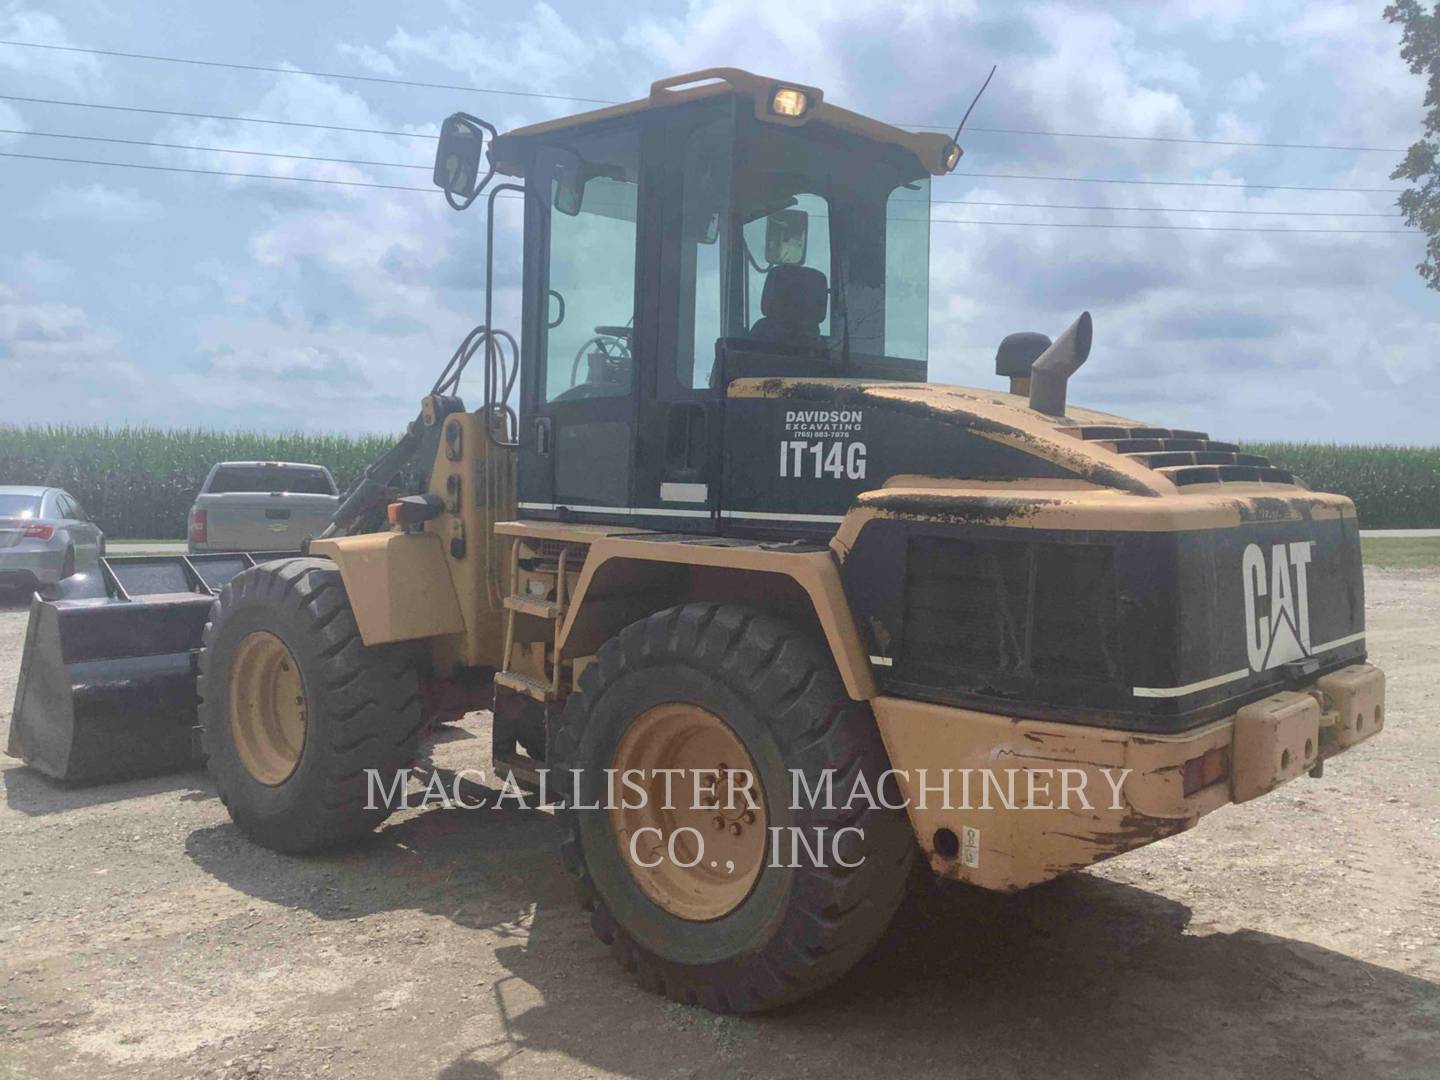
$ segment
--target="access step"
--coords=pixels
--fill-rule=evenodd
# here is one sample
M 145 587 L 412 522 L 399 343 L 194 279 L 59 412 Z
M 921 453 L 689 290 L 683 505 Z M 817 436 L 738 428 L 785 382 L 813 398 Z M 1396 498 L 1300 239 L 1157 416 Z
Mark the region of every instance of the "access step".
M 509 610 L 522 614 L 553 621 L 558 618 L 561 613 L 561 607 L 557 602 L 519 595 L 509 595 L 504 598 L 504 606 Z
M 518 693 L 524 694 L 538 701 L 547 702 L 556 697 L 549 682 L 512 671 L 502 671 L 496 673 L 494 677 L 495 684 Z

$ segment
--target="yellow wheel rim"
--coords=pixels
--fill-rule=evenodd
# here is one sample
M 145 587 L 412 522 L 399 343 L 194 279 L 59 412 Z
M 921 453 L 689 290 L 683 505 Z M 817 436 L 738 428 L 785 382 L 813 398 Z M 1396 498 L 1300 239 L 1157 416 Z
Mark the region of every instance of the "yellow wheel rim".
M 244 638 L 237 649 L 229 680 L 229 719 L 232 738 L 242 764 L 256 781 L 274 787 L 287 779 L 298 765 L 304 747 L 307 725 L 307 709 L 303 685 L 297 664 L 289 650 L 277 636 L 266 631 L 254 631 Z
M 609 821 L 623 861 L 646 896 L 669 913 L 690 921 L 708 921 L 727 915 L 746 899 L 763 869 L 767 850 L 767 820 L 764 791 L 751 757 L 730 727 L 709 711 L 689 703 L 668 703 L 648 709 L 629 726 L 611 761 L 615 779 Z M 645 792 L 643 798 L 624 782 L 628 770 L 632 781 Z M 670 773 L 670 796 L 667 806 L 666 773 L 659 770 L 682 770 Z

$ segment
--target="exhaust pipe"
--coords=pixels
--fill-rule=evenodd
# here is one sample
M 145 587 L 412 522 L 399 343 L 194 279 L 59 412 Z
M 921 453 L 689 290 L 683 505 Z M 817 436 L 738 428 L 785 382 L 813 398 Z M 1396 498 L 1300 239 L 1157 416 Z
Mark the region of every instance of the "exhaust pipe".
M 1029 405 L 1034 410 L 1054 416 L 1065 416 L 1068 379 L 1088 358 L 1092 342 L 1092 320 L 1089 311 L 1083 313 L 1034 361 L 1030 372 Z

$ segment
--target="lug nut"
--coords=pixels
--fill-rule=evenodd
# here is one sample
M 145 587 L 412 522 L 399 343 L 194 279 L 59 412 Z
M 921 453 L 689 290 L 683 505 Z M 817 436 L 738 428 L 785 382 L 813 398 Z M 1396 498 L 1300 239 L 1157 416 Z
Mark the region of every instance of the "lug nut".
M 730 831 L 732 835 L 738 836 L 741 834 L 742 830 L 740 823 L 736 822 L 730 825 Z
M 752 824 L 756 821 L 756 816 L 753 810 L 746 810 L 743 815 L 743 821 L 747 824 Z
M 716 815 L 713 819 L 712 823 L 714 828 L 718 830 L 724 828 L 725 822 L 722 816 Z

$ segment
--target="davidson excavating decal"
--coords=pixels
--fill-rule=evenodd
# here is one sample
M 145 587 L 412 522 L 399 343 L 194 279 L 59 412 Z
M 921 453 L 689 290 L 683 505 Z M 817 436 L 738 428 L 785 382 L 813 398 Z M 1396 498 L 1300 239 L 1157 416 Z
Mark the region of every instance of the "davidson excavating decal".
M 1247 652 L 1251 671 L 1261 672 L 1311 655 L 1310 619 L 1307 574 L 1313 541 L 1271 545 L 1268 561 L 1264 548 L 1257 544 L 1247 545 L 1242 557 Z M 1268 597 L 1268 614 L 1261 614 L 1259 600 Z
M 861 434 L 863 415 L 862 410 L 786 410 L 783 437 L 779 447 L 779 475 L 783 478 L 823 478 L 861 480 L 866 478 L 866 444 L 855 437 Z

